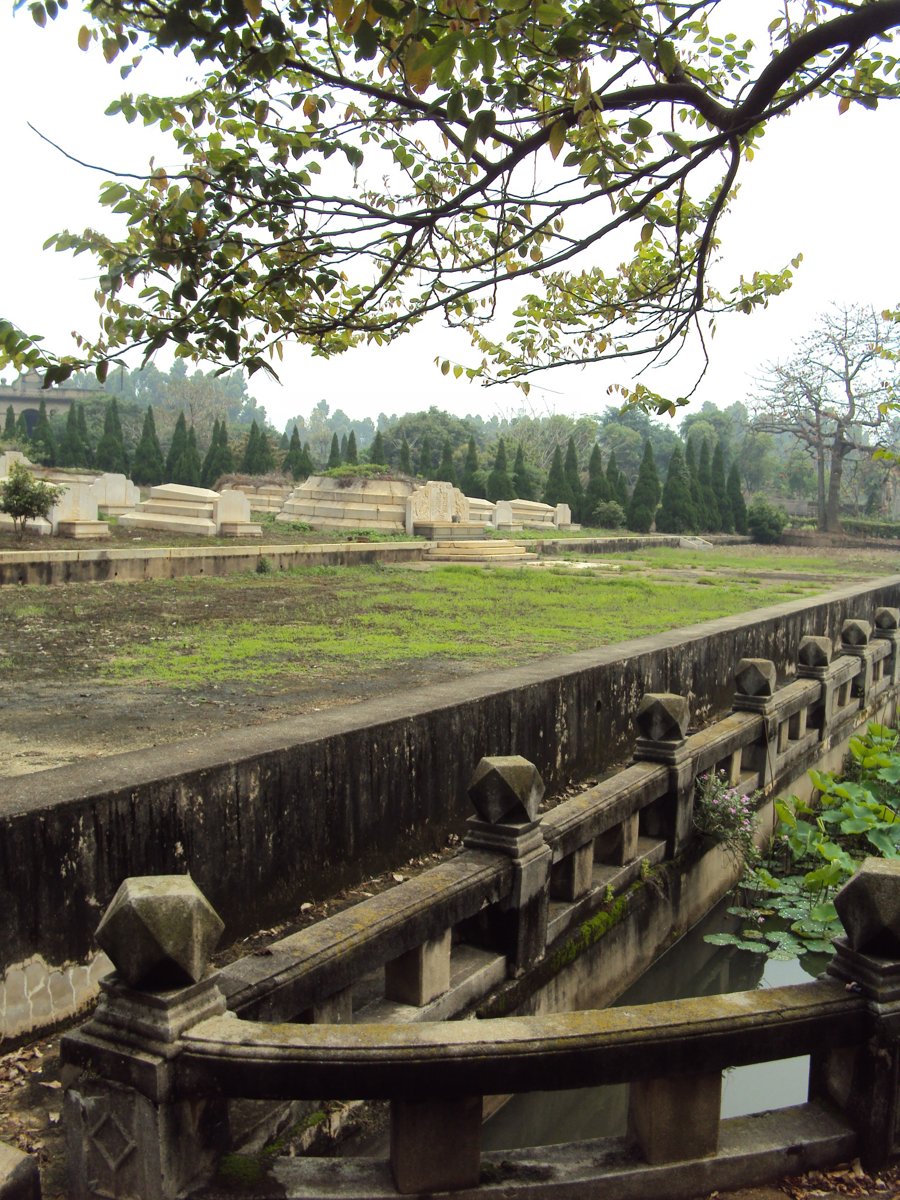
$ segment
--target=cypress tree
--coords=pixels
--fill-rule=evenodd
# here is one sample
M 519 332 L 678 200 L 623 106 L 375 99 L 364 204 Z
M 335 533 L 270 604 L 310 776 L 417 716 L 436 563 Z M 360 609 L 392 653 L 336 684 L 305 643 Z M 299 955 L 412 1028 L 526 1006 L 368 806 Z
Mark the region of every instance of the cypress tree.
M 369 460 L 372 464 L 381 465 L 386 465 L 387 461 L 382 434 L 379 429 L 376 433 L 369 451 Z
M 737 464 L 733 463 L 730 469 L 727 480 L 727 489 L 734 521 L 734 527 L 737 533 L 744 535 L 748 534 L 747 509 L 742 490 Z
M 176 477 L 175 481 L 185 486 L 199 487 L 201 483 L 201 463 L 197 445 L 195 429 L 193 423 L 188 430 L 184 453 L 176 465 Z
M 544 503 L 555 507 L 557 504 L 564 503 L 571 505 L 571 495 L 564 467 L 562 454 L 559 444 L 555 448 L 542 499 Z
M 201 486 L 211 489 L 221 473 L 218 469 L 218 463 L 221 429 L 218 418 L 215 418 L 210 444 L 204 457 L 201 470 Z
M 660 483 L 649 439 L 645 444 L 642 461 L 627 512 L 627 524 L 629 529 L 642 533 L 649 533 L 655 517 L 660 497 Z
M 569 436 L 564 464 L 566 477 L 572 497 L 571 511 L 573 521 L 579 522 L 583 519 L 584 499 L 584 489 L 581 481 L 574 437 Z
M 183 410 L 178 416 L 166 458 L 164 472 L 166 482 L 177 482 L 175 473 L 177 465 L 183 456 L 187 443 L 187 427 Z
M 5 440 L 14 438 L 15 434 L 15 413 L 11 404 L 6 408 L 4 431 L 3 435 Z M 70 415 L 73 409 L 70 408 Z
M 110 398 L 105 413 L 103 434 L 97 448 L 95 458 L 96 465 L 101 471 L 128 474 L 128 460 L 123 441 L 122 430 L 115 398 Z
M 500 437 L 493 467 L 487 481 L 487 499 L 493 502 L 500 500 L 510 500 L 515 498 L 515 490 L 508 472 L 506 449 L 504 439 Z
M 410 448 L 405 435 L 402 440 L 398 461 L 398 468 L 401 473 L 408 475 L 413 475 L 412 470 Z
M 226 422 L 224 416 L 220 424 L 216 469 L 213 479 L 217 479 L 221 476 L 234 473 L 235 469 L 234 455 L 229 443 Z
M 15 429 L 15 439 L 21 445 L 28 445 L 29 439 L 27 425 L 25 418 L 24 412 L 20 412 L 16 420 Z
M 697 474 L 701 509 L 702 528 L 707 531 L 716 532 L 721 530 L 721 518 L 718 505 L 712 483 L 711 461 L 708 441 L 704 440 L 701 446 L 699 457 Z
M 712 490 L 715 498 L 719 516 L 719 527 L 722 532 L 729 533 L 734 532 L 734 518 L 730 498 L 728 491 L 723 447 L 721 441 L 718 441 L 712 458 L 711 473 Z
M 241 462 L 240 469 L 242 474 L 255 475 L 256 469 L 259 435 L 259 429 L 254 418 L 252 422 L 250 431 Z
M 692 502 L 695 515 L 695 529 L 702 527 L 703 513 L 703 505 L 698 475 L 697 458 L 697 438 L 693 436 L 688 439 L 685 455 L 685 465 L 688 471 Z
M 89 467 L 93 465 L 94 459 L 94 454 L 87 428 L 86 417 L 82 403 L 77 403 L 77 423 L 79 438 L 79 453 L 82 459 L 74 465 Z
M 612 500 L 622 506 L 623 512 L 627 512 L 629 501 L 627 481 L 623 473 L 619 471 L 614 449 L 610 454 L 607 465 L 606 476 Z
M 31 436 L 31 454 L 35 461 L 43 465 L 50 466 L 55 466 L 57 461 L 56 450 L 56 442 L 47 413 L 45 400 L 41 399 L 39 406 L 39 415 Z
M 340 467 L 342 463 L 340 448 L 340 444 L 336 433 L 334 433 L 332 439 L 329 456 L 327 464 L 327 469 L 331 470 Z
M 696 528 L 696 515 L 691 494 L 690 477 L 680 446 L 675 445 L 671 456 L 656 522 L 657 531 L 668 533 L 684 533 L 693 532 Z
M 57 449 L 57 464 L 63 467 L 72 467 L 81 465 L 78 461 L 78 448 L 79 440 L 77 415 L 74 404 L 69 407 L 64 434 L 60 440 Z
M 433 458 L 433 454 L 429 437 L 427 433 L 423 438 L 420 448 L 417 464 L 416 474 L 428 480 L 434 467 Z
M 273 471 L 275 466 L 275 457 L 264 425 L 258 432 L 256 447 L 254 475 L 266 475 Z
M 287 452 L 290 448 L 290 440 L 286 427 L 282 434 L 279 444 L 279 449 Z M 294 427 L 296 430 L 296 423 Z
M 314 473 L 315 470 L 311 455 L 309 443 L 304 444 L 299 461 L 300 465 L 300 478 L 307 478 Z
M 440 463 L 436 471 L 433 476 L 435 480 L 448 482 L 456 486 L 456 475 L 451 444 L 449 438 L 446 438 L 443 443 Z
M 340 451 L 341 463 L 344 464 L 349 462 L 348 455 L 348 439 L 346 433 L 341 435 L 340 444 Z
M 512 478 L 516 498 L 529 501 L 536 500 L 534 476 L 526 463 L 523 444 L 518 443 Z
M 283 459 L 282 466 L 283 471 L 290 474 L 295 481 L 299 479 L 300 460 L 302 453 L 302 447 L 297 426 L 295 422 L 289 441 L 286 454 Z
M 592 450 L 588 465 L 588 483 L 585 491 L 584 510 L 584 519 L 589 522 L 593 520 L 598 504 L 610 501 L 612 497 L 603 466 L 602 455 L 599 445 L 595 443 Z
M 358 465 L 358 457 L 357 444 L 355 435 L 355 431 L 351 430 L 347 439 L 346 456 L 345 461 L 350 465 Z
M 460 488 L 466 496 L 479 497 L 480 493 L 480 486 L 478 457 L 476 443 L 474 437 L 469 438 L 466 455 L 459 482 Z
M 162 452 L 156 430 L 152 407 L 148 405 L 145 416 L 141 435 L 135 451 L 132 467 L 132 479 L 136 484 L 148 486 L 156 485 L 162 483 L 165 467 Z M 216 422 L 214 438 L 217 436 L 218 422 Z

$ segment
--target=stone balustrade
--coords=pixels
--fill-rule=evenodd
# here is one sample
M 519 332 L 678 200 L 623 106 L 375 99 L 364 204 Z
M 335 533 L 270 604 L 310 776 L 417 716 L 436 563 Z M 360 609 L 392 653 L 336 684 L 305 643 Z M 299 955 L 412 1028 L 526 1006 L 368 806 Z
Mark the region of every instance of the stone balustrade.
M 543 783 L 534 765 L 517 755 L 482 759 L 468 787 L 474 809 L 460 854 L 395 887 L 208 975 L 204 967 L 222 926 L 186 875 L 125 881 L 98 929 L 98 940 L 118 970 L 102 983 L 103 999 L 93 1019 L 63 1041 L 64 1059 L 82 1072 L 67 1100 L 74 1152 L 72 1196 L 175 1197 L 208 1179 L 228 1139 L 227 1097 L 392 1099 L 392 1172 L 400 1192 L 478 1188 L 480 1096 L 617 1079 L 632 1080 L 632 1132 L 639 1163 L 706 1158 L 719 1146 L 718 1089 L 723 1067 L 813 1051 L 813 1093 L 837 1102 L 847 1120 L 812 1114 L 829 1136 L 811 1137 L 809 1107 L 783 1120 L 784 1146 L 739 1171 L 733 1164 L 706 1187 L 794 1168 L 784 1145 L 808 1142 L 807 1164 L 830 1161 L 859 1145 L 873 1164 L 894 1151 L 887 1116 L 876 1134 L 861 1133 L 866 1095 L 894 1114 L 897 1099 L 865 1057 L 875 1043 L 896 1061 L 891 1025 L 878 1006 L 900 1004 L 900 874 L 868 864 L 865 885 L 849 891 L 840 913 L 849 932 L 831 971 L 836 978 L 861 982 L 861 993 L 830 983 L 740 998 L 722 997 L 633 1010 L 626 1018 L 607 1011 L 443 1024 L 501 985 L 547 963 L 548 951 L 654 865 L 691 850 L 695 781 L 706 771 L 723 771 L 734 785 L 771 794 L 897 684 L 900 611 L 879 608 L 874 622 L 846 621 L 837 657 L 828 638 L 806 637 L 800 646 L 798 678 L 779 689 L 773 664 L 762 658 L 738 662 L 734 712 L 704 730 L 690 733 L 687 698 L 663 693 L 644 696 L 638 715 L 634 763 L 541 815 Z M 693 1105 L 696 1136 L 685 1139 L 680 1111 Z M 848 1092 L 844 1068 L 849 1062 L 855 1074 Z
M 857 1154 L 870 1172 L 882 1168 L 900 1149 L 900 863 L 869 859 L 835 900 L 846 930 L 825 977 L 810 984 L 626 1008 L 478 1021 L 407 1024 L 278 1024 L 241 1019 L 227 1009 L 216 975 L 205 973 L 205 961 L 222 927 L 196 887 L 185 876 L 126 881 L 101 923 L 101 939 L 119 971 L 105 982 L 103 999 L 93 1020 L 63 1041 L 63 1056 L 75 1078 L 66 1096 L 72 1200 L 139 1195 L 149 1200 L 187 1195 L 207 1183 L 227 1142 L 227 1098 L 390 1099 L 390 1183 L 375 1163 L 283 1159 L 272 1167 L 271 1191 L 258 1184 L 255 1195 L 369 1197 L 457 1190 L 461 1196 L 491 1195 L 500 1175 L 504 1197 L 676 1195 L 759 1182 L 776 1172 L 804 1170 Z M 584 1087 L 604 1082 L 631 1085 L 628 1137 L 501 1155 L 480 1154 L 483 1095 Z M 729 1067 L 799 1055 L 812 1056 L 808 1103 L 744 1119 L 720 1120 L 721 1072 Z

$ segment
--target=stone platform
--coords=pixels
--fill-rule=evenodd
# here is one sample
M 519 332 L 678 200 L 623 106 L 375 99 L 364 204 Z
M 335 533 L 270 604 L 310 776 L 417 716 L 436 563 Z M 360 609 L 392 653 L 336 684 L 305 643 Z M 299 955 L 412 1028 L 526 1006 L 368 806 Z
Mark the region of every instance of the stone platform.
M 292 493 L 275 520 L 286 522 L 303 521 L 315 530 L 371 530 L 384 533 L 403 533 L 405 529 L 407 499 L 413 488 L 412 483 L 406 480 L 356 479 L 344 487 L 339 479 L 311 476 Z
M 477 540 L 456 540 L 452 541 L 441 541 L 425 550 L 424 559 L 429 562 L 445 562 L 504 565 L 519 565 L 536 559 L 536 555 L 528 552 L 522 544 L 507 541 Z

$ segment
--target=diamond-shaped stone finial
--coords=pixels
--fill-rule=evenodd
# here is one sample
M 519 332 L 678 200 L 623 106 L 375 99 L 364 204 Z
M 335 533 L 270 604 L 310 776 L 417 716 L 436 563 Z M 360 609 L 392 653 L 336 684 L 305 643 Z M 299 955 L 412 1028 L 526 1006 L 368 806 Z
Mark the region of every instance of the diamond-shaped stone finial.
M 635 720 L 641 736 L 652 741 L 683 741 L 689 722 L 689 704 L 687 698 L 681 695 L 666 693 L 648 693 L 643 696 L 635 716 Z
M 537 819 L 539 804 L 544 794 L 545 786 L 537 768 L 523 756 L 488 756 L 481 759 L 474 772 L 467 792 L 479 817 L 490 824 L 504 823 L 521 824 Z
M 209 959 L 223 932 L 224 924 L 189 875 L 130 877 L 122 883 L 106 911 L 96 932 L 96 940 L 109 956 L 119 973 L 131 987 L 153 990 L 180 988 L 199 981 L 205 973 Z
M 800 664 L 807 667 L 824 667 L 830 665 L 833 649 L 830 638 L 808 635 L 801 639 L 798 655 Z
M 852 950 L 879 958 L 900 959 L 900 860 L 888 860 L 872 857 L 864 860 L 858 871 L 836 894 L 834 902 Z
M 735 673 L 735 679 L 737 690 L 740 694 L 755 697 L 769 697 L 773 695 L 777 679 L 775 664 L 771 660 L 744 658 L 739 661 Z
M 841 632 L 842 643 L 849 646 L 863 646 L 868 644 L 871 634 L 871 623 L 867 620 L 856 618 L 849 618 L 843 622 Z
M 880 607 L 875 610 L 874 621 L 876 628 L 880 630 L 897 630 L 900 626 L 900 608 L 888 607 Z

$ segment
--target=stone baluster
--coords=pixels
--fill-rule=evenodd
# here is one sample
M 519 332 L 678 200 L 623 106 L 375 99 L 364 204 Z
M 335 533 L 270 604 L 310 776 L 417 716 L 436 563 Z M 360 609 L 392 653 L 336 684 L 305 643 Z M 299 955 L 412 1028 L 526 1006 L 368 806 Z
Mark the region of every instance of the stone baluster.
M 860 707 L 864 707 L 870 694 L 873 680 L 873 659 L 870 643 L 872 626 L 869 621 L 857 618 L 849 618 L 843 622 L 841 630 L 841 648 L 844 655 L 859 658 L 861 665 L 860 671 L 852 682 L 852 695 L 859 697 Z
M 641 701 L 635 717 L 639 733 L 635 743 L 634 757 L 636 761 L 649 761 L 663 763 L 669 767 L 669 789 L 667 795 L 644 809 L 641 815 L 641 831 L 647 836 L 666 839 L 666 854 L 671 858 L 686 847 L 692 836 L 693 797 L 696 774 L 695 762 L 687 750 L 686 732 L 689 720 L 689 703 L 687 697 L 666 693 L 646 693 Z
M 522 756 L 484 757 L 475 769 L 468 791 L 477 815 L 468 819 L 464 845 L 469 849 L 501 854 L 513 860 L 513 883 L 509 893 L 499 904 L 485 910 L 486 936 L 491 945 L 506 955 L 510 974 L 518 976 L 543 957 L 546 947 L 549 900 L 549 880 L 552 855 L 540 829 L 538 810 L 544 791 L 544 784 L 535 766 Z
M 900 861 L 868 858 L 834 898 L 846 937 L 836 939 L 834 954 L 826 974 L 846 982 L 849 989 L 862 994 L 868 1002 L 871 1019 L 870 1036 L 862 1045 L 834 1050 L 824 1049 L 812 1059 L 810 1078 L 811 1098 L 826 1097 L 841 1109 L 858 1132 L 861 1163 L 873 1174 L 900 1152 Z
M 883 675 L 885 679 L 889 680 L 892 687 L 896 687 L 900 681 L 900 617 L 900 609 L 891 607 L 879 607 L 875 612 L 873 637 L 889 640 L 891 644 L 891 655 L 884 664 Z
M 799 649 L 797 674 L 799 678 L 811 678 L 820 682 L 822 689 L 820 700 L 813 711 L 816 726 L 820 732 L 820 740 L 825 740 L 828 735 L 834 716 L 836 684 L 832 678 L 830 668 L 833 650 L 832 641 L 827 637 L 808 635 L 802 638 Z
M 778 754 L 785 750 L 789 734 L 788 721 L 779 722 L 775 714 L 773 700 L 777 678 L 775 665 L 771 660 L 743 658 L 739 661 L 735 673 L 736 691 L 733 702 L 734 711 L 755 713 L 763 718 L 763 727 L 760 740 L 738 752 L 744 765 L 758 774 L 758 787 L 767 788 L 775 778 Z M 733 768 L 730 782 L 735 785 L 738 781 Z M 805 711 L 803 729 L 805 733 Z
M 101 999 L 92 1019 L 62 1040 L 61 1061 L 77 1074 L 67 1089 L 64 1108 L 70 1176 L 68 1194 L 73 1200 L 93 1200 L 100 1197 L 139 1197 L 143 1200 L 174 1200 L 210 1179 L 227 1139 L 226 1102 L 216 1098 L 173 1099 L 174 1065 L 181 1035 L 197 1022 L 225 1012 L 225 1001 L 208 969 L 208 960 L 223 931 L 223 923 L 188 875 L 129 878 L 119 887 L 95 934 L 117 970 L 101 981 Z

